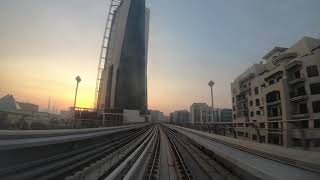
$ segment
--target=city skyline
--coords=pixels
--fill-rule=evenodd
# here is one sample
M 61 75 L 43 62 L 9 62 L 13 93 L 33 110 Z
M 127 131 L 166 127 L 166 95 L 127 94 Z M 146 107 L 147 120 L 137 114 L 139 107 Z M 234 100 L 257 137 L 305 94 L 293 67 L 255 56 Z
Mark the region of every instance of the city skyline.
M 180 109 L 188 109 L 193 102 L 205 102 L 210 104 L 210 93 L 207 83 L 211 79 L 215 81 L 214 92 L 214 106 L 221 107 L 231 107 L 231 97 L 230 82 L 249 66 L 261 60 L 261 56 L 276 46 L 289 46 L 304 36 L 319 38 L 320 25 L 317 20 L 320 14 L 316 7 L 320 6 L 320 1 L 310 0 L 310 4 L 292 0 L 291 4 L 276 1 L 262 2 L 247 1 L 234 5 L 237 9 L 230 8 L 231 3 L 220 1 L 203 1 L 208 4 L 204 7 L 193 1 L 183 1 L 185 6 L 180 5 L 182 1 L 161 1 L 148 0 L 147 4 L 151 10 L 148 68 L 148 98 L 149 109 L 159 109 L 167 114 L 172 111 Z M 1 1 L 0 6 L 0 25 L 5 28 L 0 28 L 0 68 L 0 97 L 11 93 L 20 101 L 27 101 L 38 104 L 43 109 L 47 108 L 49 96 L 59 109 L 65 109 L 72 105 L 75 85 L 75 76 L 80 75 L 83 80 L 79 85 L 78 106 L 93 107 L 96 71 L 101 40 L 105 21 L 107 2 L 102 0 L 96 1 L 43 1 L 31 0 L 27 2 L 15 1 Z

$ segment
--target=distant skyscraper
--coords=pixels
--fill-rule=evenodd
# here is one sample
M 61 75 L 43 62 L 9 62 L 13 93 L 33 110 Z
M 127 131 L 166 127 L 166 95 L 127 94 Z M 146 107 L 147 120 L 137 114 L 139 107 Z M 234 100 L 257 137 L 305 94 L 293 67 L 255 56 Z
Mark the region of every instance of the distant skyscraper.
M 147 64 L 149 20 L 149 11 L 145 6 L 145 0 L 123 0 L 115 12 L 112 20 L 111 31 L 108 47 L 108 51 L 106 55 L 106 61 L 102 75 L 97 103 L 98 109 L 131 109 L 143 111 L 147 111 Z

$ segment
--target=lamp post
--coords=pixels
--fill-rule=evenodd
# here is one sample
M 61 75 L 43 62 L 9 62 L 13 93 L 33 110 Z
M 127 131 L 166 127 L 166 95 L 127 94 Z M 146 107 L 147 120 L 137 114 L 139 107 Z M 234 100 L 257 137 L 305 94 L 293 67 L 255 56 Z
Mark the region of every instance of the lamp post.
M 215 83 L 211 80 L 210 80 L 208 84 L 208 85 L 211 89 L 211 101 L 212 115 L 212 123 L 213 121 L 214 116 L 213 101 L 213 89 L 212 88 Z
M 74 126 L 73 124 L 74 128 L 76 124 L 76 114 L 75 110 L 77 97 L 78 86 L 81 80 L 82 79 L 78 76 L 75 78 L 77 82 L 75 94 L 74 103 L 73 109 L 74 107 Z

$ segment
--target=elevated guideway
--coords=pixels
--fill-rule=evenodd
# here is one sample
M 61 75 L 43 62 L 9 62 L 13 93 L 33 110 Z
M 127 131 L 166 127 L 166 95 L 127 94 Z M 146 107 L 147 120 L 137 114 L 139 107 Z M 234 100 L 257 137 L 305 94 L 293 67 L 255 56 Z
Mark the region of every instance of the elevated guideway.
M 311 152 L 286 148 L 270 145 L 255 143 L 212 134 L 178 126 L 166 124 L 165 126 L 182 135 L 187 137 L 213 156 L 214 156 L 219 163 L 236 174 L 240 177 L 246 179 L 288 179 L 292 180 L 311 179 L 315 180 L 320 178 L 320 154 L 317 152 Z
M 255 180 L 259 179 L 268 180 L 281 180 L 285 179 L 296 180 L 316 180 L 320 179 L 319 162 L 319 153 L 286 148 L 240 140 L 182 127 L 168 124 L 157 124 L 143 123 L 123 126 L 104 128 L 43 131 L 2 131 L 0 137 L 0 175 L 1 179 L 29 180 L 38 179 L 64 179 L 68 180 L 123 179 L 131 180 L 148 179 L 181 179 L 204 180 Z
M 99 128 L 77 129 L 53 130 L 11 130 L 13 131 L 5 130 L 0 130 L 0 150 L 6 150 L 24 148 L 40 146 L 70 142 L 78 141 L 103 136 L 124 132 L 130 130 L 139 129 L 149 124 L 142 123 L 144 124 L 138 124 L 122 126 L 111 127 Z

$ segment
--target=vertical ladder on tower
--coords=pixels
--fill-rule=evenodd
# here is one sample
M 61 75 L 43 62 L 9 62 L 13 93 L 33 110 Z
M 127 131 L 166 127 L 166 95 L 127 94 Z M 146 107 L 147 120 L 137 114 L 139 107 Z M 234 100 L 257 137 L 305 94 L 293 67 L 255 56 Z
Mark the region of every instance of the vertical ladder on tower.
M 97 77 L 96 81 L 95 96 L 94 104 L 94 108 L 98 109 L 101 107 L 97 107 L 98 100 L 99 94 L 101 91 L 103 80 L 103 73 L 104 69 L 109 62 L 108 59 L 105 59 L 109 56 L 107 56 L 109 48 L 108 49 L 110 34 L 111 34 L 112 20 L 115 12 L 119 6 L 121 4 L 122 0 L 110 0 L 110 4 L 107 16 L 107 18 L 104 31 L 103 38 L 101 46 L 99 60 Z

